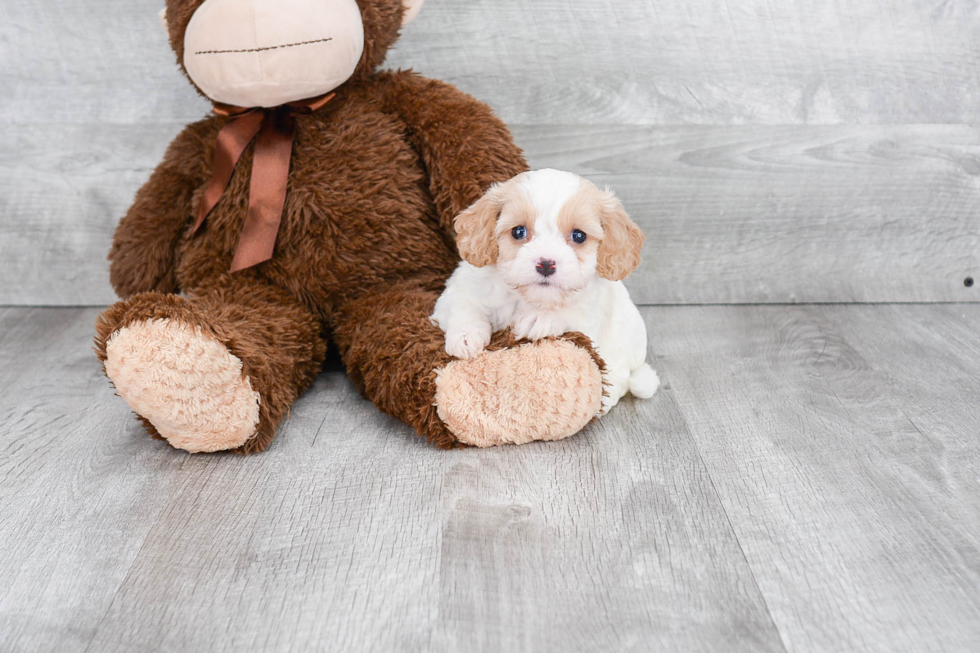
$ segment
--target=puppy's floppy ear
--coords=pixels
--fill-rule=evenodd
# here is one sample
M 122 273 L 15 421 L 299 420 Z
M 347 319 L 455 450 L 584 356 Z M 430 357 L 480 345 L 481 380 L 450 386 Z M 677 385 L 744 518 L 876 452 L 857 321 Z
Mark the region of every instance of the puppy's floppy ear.
M 641 249 L 645 241 L 645 235 L 629 217 L 621 203 L 608 188 L 600 194 L 600 219 L 604 234 L 597 250 L 597 272 L 601 277 L 615 281 L 623 280 L 639 265 Z
M 460 255 L 464 260 L 476 267 L 482 267 L 496 263 L 498 253 L 498 248 L 495 227 L 504 204 L 504 193 L 502 184 L 493 184 L 487 193 L 455 218 L 454 225 L 457 236 L 457 244 Z

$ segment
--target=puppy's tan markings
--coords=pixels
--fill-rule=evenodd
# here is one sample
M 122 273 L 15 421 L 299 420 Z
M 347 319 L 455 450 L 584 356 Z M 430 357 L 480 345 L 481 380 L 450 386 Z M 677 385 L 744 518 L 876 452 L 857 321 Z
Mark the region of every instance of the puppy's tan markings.
M 580 263 L 584 264 L 594 255 L 604 234 L 600 218 L 601 204 L 603 199 L 601 191 L 591 183 L 583 181 L 580 190 L 562 206 L 558 213 L 557 224 L 559 231 L 571 245 Z M 583 231 L 587 237 L 584 243 L 578 244 L 571 240 L 571 232 L 577 229 Z
M 514 259 L 520 247 L 530 242 L 534 238 L 537 213 L 529 196 L 517 183 L 506 190 L 506 197 L 496 230 L 498 250 L 498 260 L 506 262 Z M 512 230 L 518 226 L 524 226 L 527 232 L 526 238 L 520 240 L 513 239 Z
M 622 280 L 632 272 L 640 263 L 641 253 L 646 237 L 640 228 L 630 219 L 619 199 L 609 190 L 600 191 L 596 188 L 598 196 L 599 217 L 603 232 L 597 254 L 597 272 L 601 277 L 614 281 Z

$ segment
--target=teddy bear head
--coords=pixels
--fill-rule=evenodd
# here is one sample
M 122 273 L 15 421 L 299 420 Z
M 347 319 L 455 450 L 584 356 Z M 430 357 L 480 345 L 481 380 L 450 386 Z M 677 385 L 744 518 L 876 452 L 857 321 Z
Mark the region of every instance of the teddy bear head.
M 179 64 L 197 89 L 212 101 L 243 107 L 272 107 L 325 94 L 351 80 L 368 76 L 382 64 L 387 52 L 397 39 L 400 27 L 414 17 L 425 0 L 168 0 L 161 16 Z

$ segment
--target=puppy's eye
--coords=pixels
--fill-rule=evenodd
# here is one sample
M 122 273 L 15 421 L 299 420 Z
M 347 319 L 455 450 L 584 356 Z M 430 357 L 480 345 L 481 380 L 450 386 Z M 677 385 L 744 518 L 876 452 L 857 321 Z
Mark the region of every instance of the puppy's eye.
M 576 229 L 571 232 L 571 238 L 575 243 L 580 244 L 584 243 L 587 239 L 587 235 L 581 230 Z
M 516 226 L 511 230 L 512 236 L 515 240 L 523 240 L 527 235 L 527 229 L 523 226 Z

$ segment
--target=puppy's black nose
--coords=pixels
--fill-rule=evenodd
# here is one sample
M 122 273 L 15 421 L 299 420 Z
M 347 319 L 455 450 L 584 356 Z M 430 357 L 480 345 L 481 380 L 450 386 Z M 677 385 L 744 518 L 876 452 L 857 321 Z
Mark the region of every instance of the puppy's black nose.
M 537 263 L 536 267 L 536 271 L 542 276 L 547 277 L 555 273 L 555 261 L 542 259 Z

